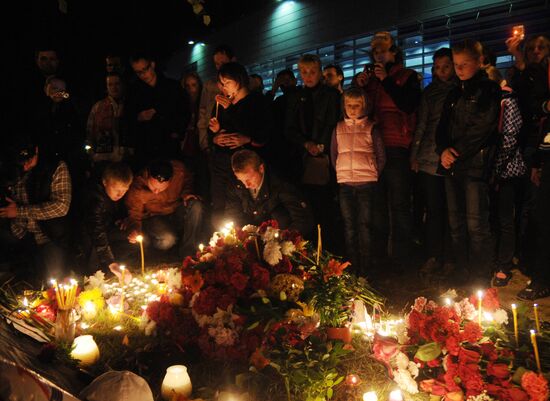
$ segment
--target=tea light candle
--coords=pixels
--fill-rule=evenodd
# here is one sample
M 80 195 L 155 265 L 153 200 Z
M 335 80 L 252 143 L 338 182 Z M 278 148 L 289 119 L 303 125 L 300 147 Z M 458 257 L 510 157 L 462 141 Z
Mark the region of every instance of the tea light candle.
M 73 348 L 70 354 L 75 359 L 80 360 L 79 365 L 84 367 L 89 366 L 95 363 L 99 358 L 100 354 L 99 349 L 92 336 L 93 335 L 81 335 L 83 336 L 76 337 L 73 342 Z
M 392 391 L 391 390 L 389 397 L 389 401 L 403 401 L 403 396 L 401 390 L 397 389 Z
M 363 395 L 363 401 L 378 401 L 378 396 L 377 398 L 376 392 L 372 391 L 368 391 L 370 392 L 365 392 Z
M 188 397 L 192 394 L 192 384 L 189 375 L 188 375 L 186 366 L 182 365 L 175 365 L 168 368 L 161 387 L 161 393 L 162 397 L 165 401 L 169 401 L 172 397 L 174 393 Z

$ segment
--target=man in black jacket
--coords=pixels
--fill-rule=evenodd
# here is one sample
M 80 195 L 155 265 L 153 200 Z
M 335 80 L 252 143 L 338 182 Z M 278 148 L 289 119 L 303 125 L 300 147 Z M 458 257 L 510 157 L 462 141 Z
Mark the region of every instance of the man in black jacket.
M 88 258 L 87 262 L 90 273 L 100 268 L 118 271 L 119 267 L 117 261 L 129 253 L 127 235 L 123 230 L 123 226 L 117 223 L 124 217 L 124 207 L 120 201 L 128 190 L 133 180 L 133 175 L 131 169 L 123 163 L 117 162 L 107 166 L 103 172 L 101 182 L 94 183 L 85 193 L 83 205 L 83 236 Z
M 179 82 L 167 78 L 161 73 L 156 71 L 156 63 L 152 58 L 146 55 L 134 55 L 130 61 L 132 68 L 139 79 L 129 89 L 127 101 L 126 117 L 128 121 L 129 134 L 133 139 L 138 163 L 143 164 L 155 158 L 163 158 L 176 159 L 181 158 L 180 143 L 190 119 L 190 105 Z
M 280 228 L 298 230 L 305 238 L 313 231 L 313 217 L 309 207 L 299 193 L 294 187 L 280 179 L 266 168 L 261 158 L 254 152 L 250 150 L 240 150 L 232 156 L 232 169 L 239 182 L 232 186 L 228 191 L 225 213 L 226 217 L 239 225 L 251 224 L 258 225 L 267 220 L 273 219 L 278 221 Z

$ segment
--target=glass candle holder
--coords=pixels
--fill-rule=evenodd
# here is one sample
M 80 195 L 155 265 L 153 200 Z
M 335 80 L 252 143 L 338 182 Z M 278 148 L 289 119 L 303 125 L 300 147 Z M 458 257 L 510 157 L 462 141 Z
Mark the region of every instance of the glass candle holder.
M 73 309 L 58 309 L 55 324 L 55 337 L 58 342 L 67 342 L 72 343 L 74 339 L 75 335 L 75 328 L 76 324 L 75 313 Z
M 175 365 L 169 367 L 166 372 L 166 374 L 162 383 L 161 390 L 162 398 L 167 401 L 171 400 L 174 394 L 181 395 L 188 397 L 192 394 L 192 385 L 191 380 L 188 374 L 187 369 L 184 365 Z

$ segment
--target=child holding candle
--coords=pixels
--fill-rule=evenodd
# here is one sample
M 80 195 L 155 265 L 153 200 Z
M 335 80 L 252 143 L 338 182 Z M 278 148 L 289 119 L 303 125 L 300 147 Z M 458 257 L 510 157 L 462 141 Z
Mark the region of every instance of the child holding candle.
M 385 156 L 384 145 L 380 134 L 373 123 L 367 116 L 367 100 L 362 89 L 352 88 L 345 91 L 343 95 L 344 119 L 338 123 L 332 136 L 331 154 L 332 163 L 336 170 L 337 180 L 339 187 L 340 208 L 344 223 L 346 250 L 355 271 L 361 275 L 366 275 L 370 267 L 371 261 L 371 238 L 373 214 L 374 191 L 385 162 Z

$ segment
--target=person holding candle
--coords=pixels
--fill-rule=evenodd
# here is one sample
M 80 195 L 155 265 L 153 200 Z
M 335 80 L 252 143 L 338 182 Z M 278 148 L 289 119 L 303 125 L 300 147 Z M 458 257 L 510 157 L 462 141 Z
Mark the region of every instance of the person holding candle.
M 133 174 L 129 166 L 121 162 L 110 163 L 104 170 L 101 180 L 93 183 L 84 191 L 82 213 L 82 250 L 89 273 L 95 272 L 98 266 L 103 269 L 108 268 L 118 272 L 118 261 L 125 259 L 132 251 L 128 246 L 125 233 L 121 224 L 122 219 L 126 217 L 126 211 L 121 201 L 128 190 L 133 180 Z
M 250 92 L 248 88 L 249 80 L 248 74 L 244 66 L 235 62 L 230 62 L 223 65 L 218 72 L 218 79 L 222 87 L 222 94 L 216 96 L 216 100 L 219 104 L 218 115 L 210 119 L 209 130 L 211 139 L 213 143 L 211 163 L 210 165 L 211 179 L 212 219 L 214 227 L 221 225 L 227 194 L 227 189 L 231 183 L 232 176 L 231 163 L 231 157 L 236 151 L 246 148 L 261 151 L 261 149 L 271 136 L 271 114 L 263 95 L 256 92 Z
M 200 199 L 193 192 L 193 178 L 182 162 L 174 160 L 154 160 L 141 172 L 136 176 L 125 198 L 125 203 L 128 209 L 128 217 L 125 221 L 124 226 L 129 231 L 128 240 L 132 243 L 136 243 L 137 235 L 143 235 L 145 244 L 150 243 L 155 249 L 167 250 L 178 244 L 179 257 L 184 257 L 195 253 L 203 220 L 203 205 Z

